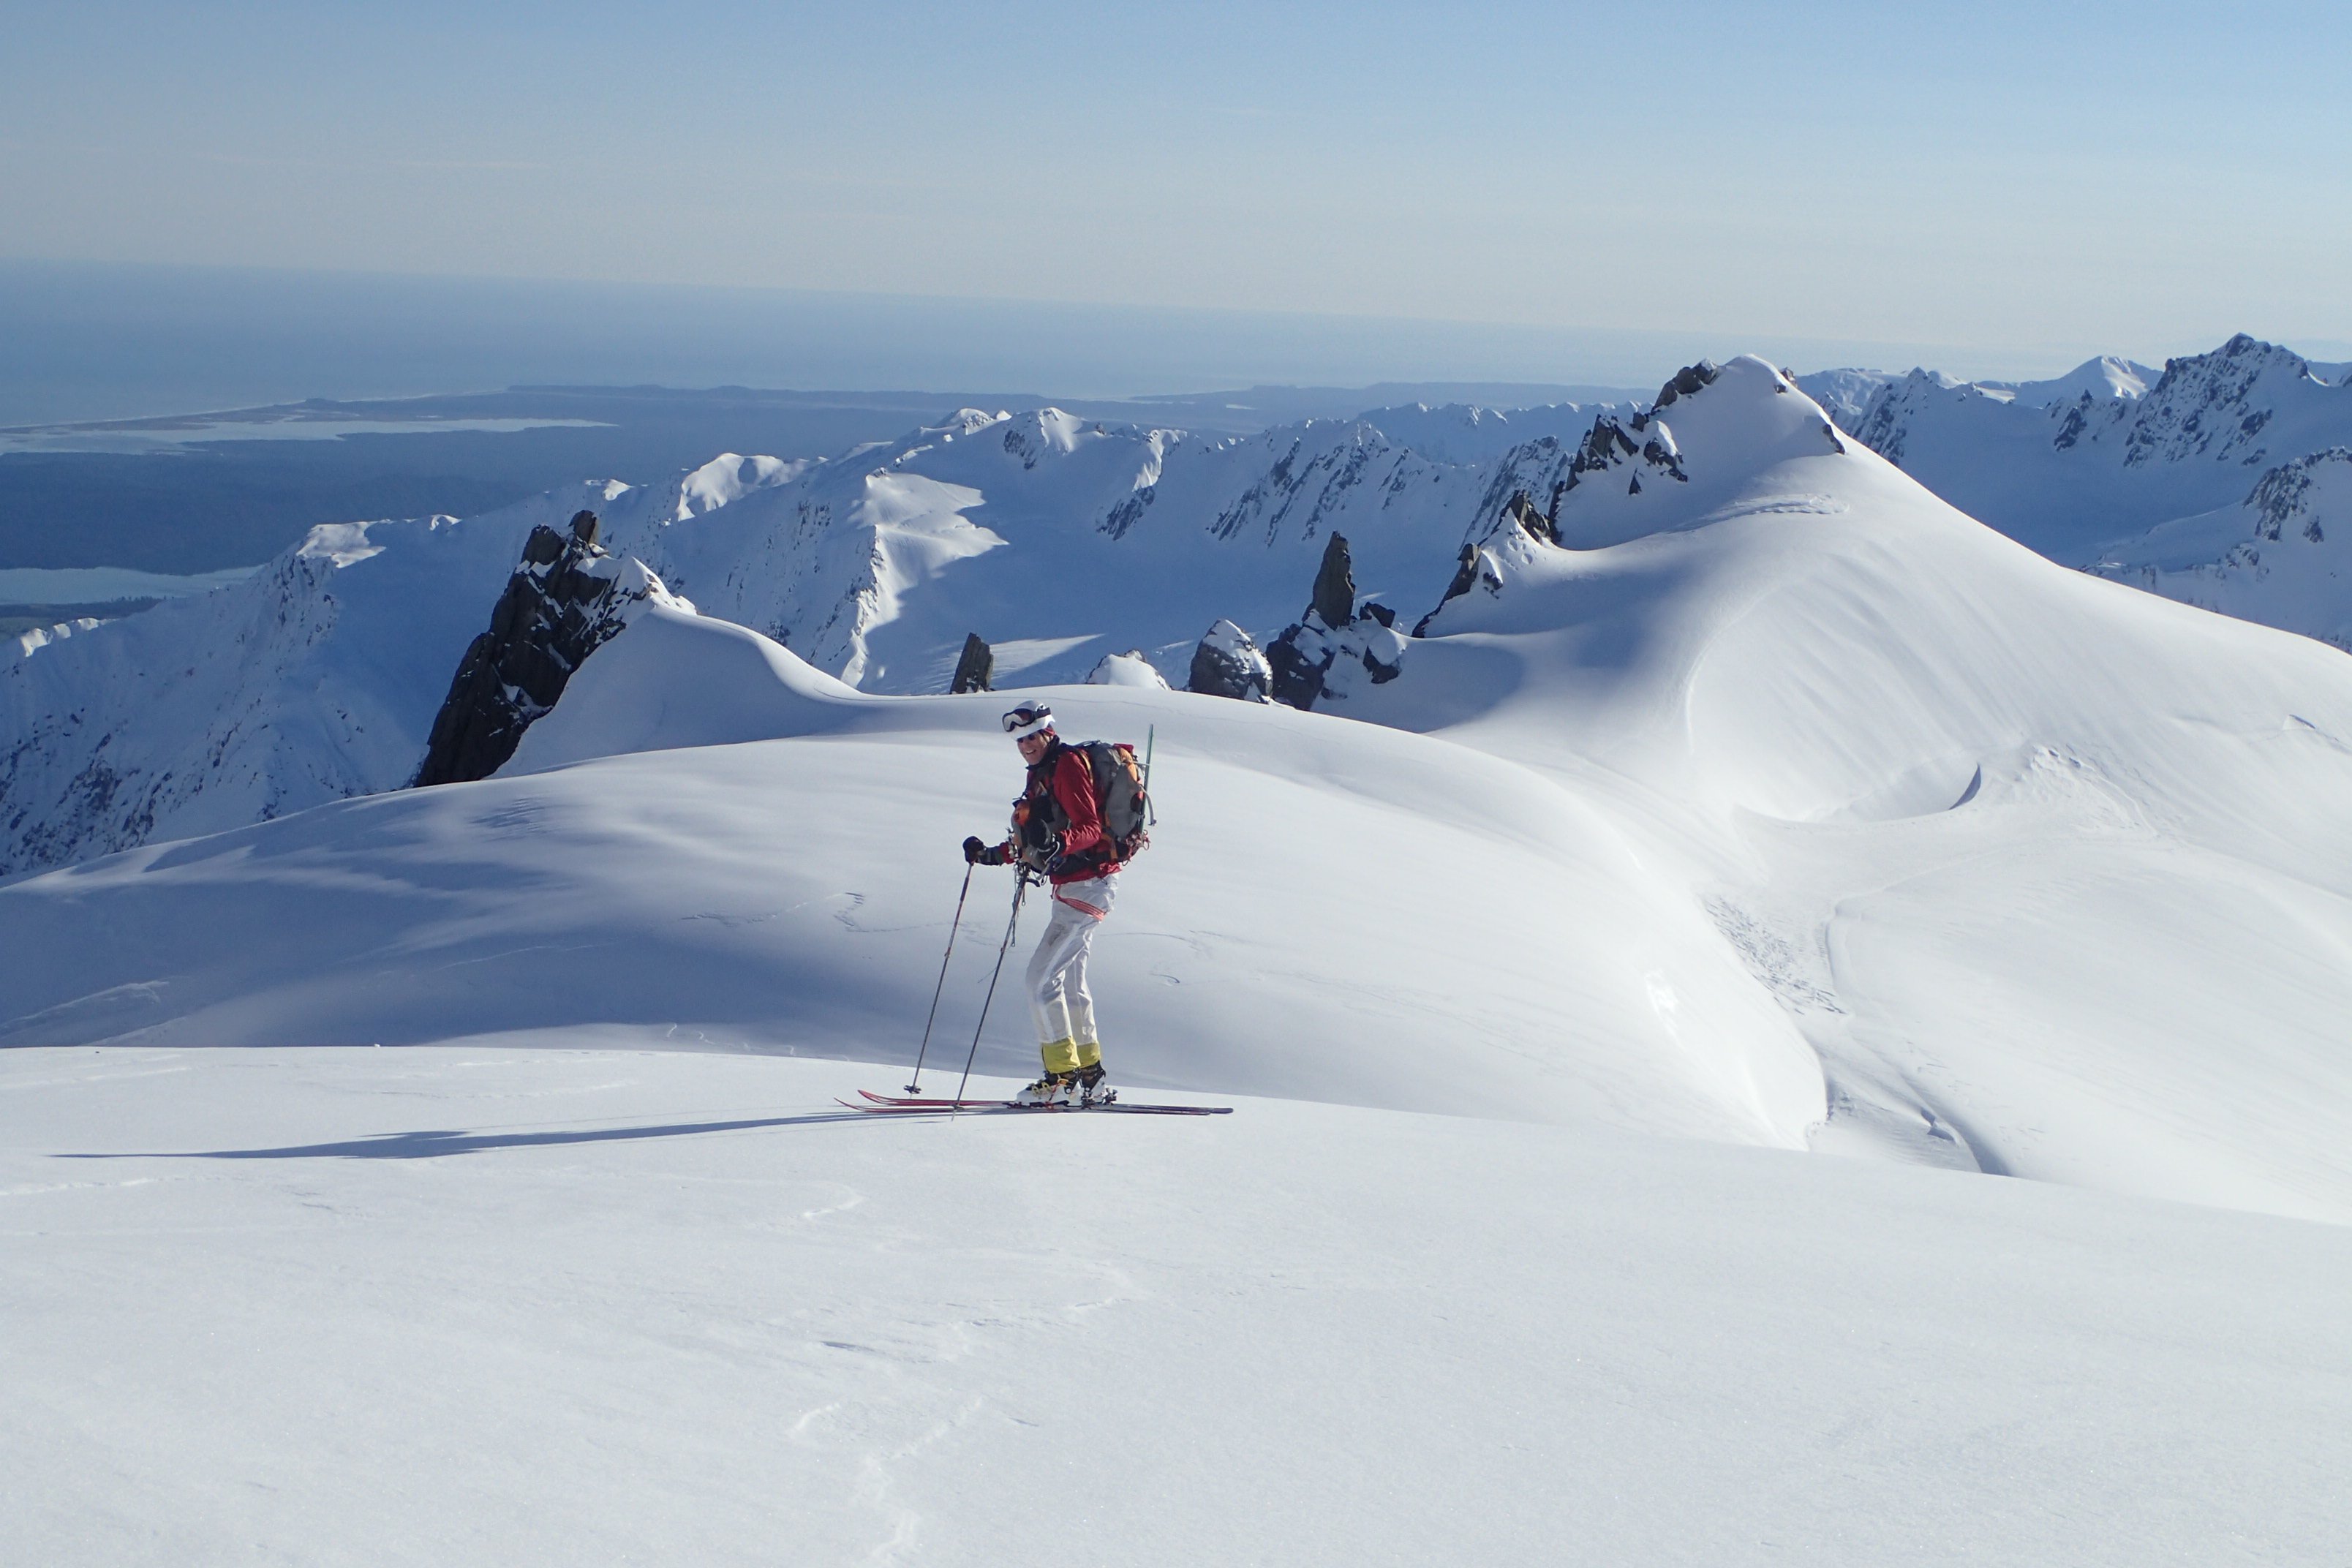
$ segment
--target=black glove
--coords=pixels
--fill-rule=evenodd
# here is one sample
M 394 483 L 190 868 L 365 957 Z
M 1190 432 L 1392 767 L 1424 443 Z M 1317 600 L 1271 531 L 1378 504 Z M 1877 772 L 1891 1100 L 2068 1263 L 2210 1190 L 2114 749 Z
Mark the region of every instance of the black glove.
M 962 848 L 964 857 L 968 864 L 981 864 L 988 847 L 976 836 L 969 836 L 963 842 Z
M 1085 857 L 1063 852 L 1056 852 L 1047 857 L 1042 866 L 1043 873 L 1049 877 L 1056 877 L 1078 868 Z

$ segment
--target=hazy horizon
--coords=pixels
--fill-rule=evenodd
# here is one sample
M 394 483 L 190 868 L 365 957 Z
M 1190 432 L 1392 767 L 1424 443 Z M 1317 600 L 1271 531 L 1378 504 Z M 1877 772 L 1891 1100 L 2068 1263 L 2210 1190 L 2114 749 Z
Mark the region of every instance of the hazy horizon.
M 2352 142 L 2333 129 L 2337 65 L 2352 49 L 2352 10 L 2300 0 L 2231 14 L 2167 0 L 1880 7 L 1854 0 L 1697 1 L 1667 16 L 1591 5 L 1101 5 L 1008 22 L 989 9 L 692 0 L 655 11 L 612 4 L 285 7 L 115 1 L 20 11 L 0 59 L 0 255 L 95 265 L 282 268 L 285 279 L 353 275 L 564 289 L 784 289 L 867 318 L 944 326 L 977 355 L 1038 332 L 1096 332 L 1126 361 L 1076 351 L 968 372 L 951 344 L 933 379 L 1073 378 L 1077 391 L 1193 390 L 1224 380 L 1659 379 L 1658 362 L 1751 348 L 1794 360 L 1932 360 L 1960 375 L 2018 378 L 2110 352 L 2158 358 L 2249 331 L 2294 342 L 2352 340 L 2342 259 L 2352 247 Z M 878 331 L 877 359 L 928 366 Z
M 1807 371 L 1850 365 L 1900 370 L 1920 363 L 1975 379 L 2021 380 L 2057 374 L 2103 352 L 2149 361 L 2213 348 L 2220 341 L 2027 345 L 1996 354 L 1945 344 L 1398 319 L 809 290 L 69 261 L 0 260 L 0 426 L 157 416 L 318 398 L 343 400 L 443 395 L 527 384 L 741 386 L 808 391 L 965 391 L 1100 399 L 1209 393 L 1263 385 L 1350 388 L 1396 382 L 1643 390 L 1695 359 L 1753 352 Z M 2320 359 L 2352 357 L 2352 343 L 2286 341 Z

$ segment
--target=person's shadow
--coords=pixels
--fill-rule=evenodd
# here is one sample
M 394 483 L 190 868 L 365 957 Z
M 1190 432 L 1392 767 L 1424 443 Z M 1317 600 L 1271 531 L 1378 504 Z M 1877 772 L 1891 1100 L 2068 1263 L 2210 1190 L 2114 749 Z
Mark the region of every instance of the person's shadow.
M 730 1121 L 552 1131 L 471 1131 L 435 1130 L 382 1134 L 342 1142 L 260 1149 L 62 1154 L 58 1158 L 95 1160 L 177 1158 L 223 1160 L 336 1158 L 357 1159 L 425 1159 L 466 1154 L 488 1150 L 626 1141 L 829 1123 L 879 1123 L 930 1115 L 919 1112 L 898 1112 L 882 1115 L 845 1109 L 798 1115 Z

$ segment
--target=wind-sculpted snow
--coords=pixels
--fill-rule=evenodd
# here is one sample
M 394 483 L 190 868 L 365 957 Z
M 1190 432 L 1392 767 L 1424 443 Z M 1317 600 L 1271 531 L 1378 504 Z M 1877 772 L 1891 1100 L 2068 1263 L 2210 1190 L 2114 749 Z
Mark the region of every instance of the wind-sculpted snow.
M 2339 1039 L 2352 1000 L 2352 668 L 2337 651 L 2060 568 L 1961 515 L 1850 437 L 1779 370 L 1749 357 L 1688 370 L 1641 416 L 1599 415 L 1580 441 L 1531 441 L 1486 470 L 1421 481 L 1455 499 L 1418 520 L 1478 518 L 1499 474 L 1528 479 L 1469 541 L 1385 510 L 1383 480 L 1418 461 L 1351 426 L 1287 437 L 1333 460 L 1223 540 L 1209 508 L 1168 509 L 1171 483 L 1202 485 L 1234 448 L 975 415 L 898 450 L 824 466 L 684 521 L 629 498 L 643 547 L 677 564 L 706 525 L 854 495 L 860 559 L 898 612 L 863 620 L 866 690 L 749 628 L 655 605 L 590 658 L 498 779 L 341 805 L 215 837 L 149 848 L 0 889 L 0 941 L 28 956 L 0 999 L 6 1041 L 406 1039 L 604 1023 L 800 1053 L 892 1060 L 929 999 L 966 834 L 994 832 L 1019 776 L 993 721 L 1005 699 L 877 696 L 924 616 L 961 634 L 1051 563 L 1059 595 L 992 638 L 1001 672 L 1090 669 L 1129 645 L 1082 630 L 1112 605 L 1181 615 L 1184 658 L 1248 560 L 1289 624 L 1336 516 L 1359 508 L 1351 587 L 1416 559 L 1405 602 L 1457 584 L 1395 667 L 1319 713 L 1129 686 L 1053 687 L 1066 733 L 1157 742 L 1155 836 L 1099 948 L 1108 1046 L 1127 1081 L 1614 1124 L 1861 1153 L 2337 1219 L 2352 1218 L 2352 1070 Z M 1156 500 L 1123 537 L 1074 522 L 1069 498 L 1129 494 L 1157 450 Z M 2328 467 L 2264 492 L 2284 532 L 2330 482 Z M 1000 1013 L 981 1060 L 1009 1074 L 1030 1059 L 1018 1016 Z M 984 956 L 1003 931 L 993 913 L 966 918 Z M 971 1018 L 981 978 L 952 983 Z
M 1442 734 L 1538 765 L 1643 818 L 1823 1058 L 1835 1109 L 1821 1142 L 1894 1144 L 1980 1168 L 2305 1212 L 2352 1215 L 2352 1166 L 2340 1151 L 2352 1104 L 2352 1069 L 2330 1043 L 2352 1003 L 2352 664 L 2315 643 L 2185 609 L 2052 566 L 1930 499 L 1872 454 L 1804 455 L 1804 401 L 1757 394 L 1769 368 L 1738 361 L 1677 422 L 1692 472 L 1704 475 L 1718 433 L 1764 458 L 1732 502 L 1695 492 L 1682 523 L 1589 552 L 1551 548 L 1506 521 L 1482 545 L 1476 583 L 1439 610 L 1395 683 L 1360 695 L 1349 712 Z M 1621 505 L 1612 489 L 1577 489 L 1563 499 L 1561 535 L 1586 530 L 1579 504 Z M 1725 421 L 1703 438 L 1702 410 Z
M 798 1053 L 888 1059 L 936 979 L 967 833 L 995 831 L 1022 780 L 990 698 L 879 699 L 850 692 L 750 632 L 654 606 L 596 654 L 499 779 L 340 803 L 289 820 L 106 859 L 0 889 L 12 963 L 0 1042 L 93 1038 L 419 1041 L 466 1032 L 590 1024 L 671 1026 Z M 1159 825 L 1096 949 L 1105 1043 L 1125 1081 L 1551 1120 L 1579 1119 L 1796 1147 L 1823 1111 L 1819 1068 L 1787 1018 L 1747 978 L 1702 911 L 1646 877 L 1630 844 L 1573 795 L 1511 763 L 1438 741 L 1265 705 L 1122 686 L 1047 689 L 1066 733 L 1153 742 Z M 975 888 L 952 1026 L 969 1032 L 1013 885 L 1001 870 Z M 1035 1060 L 1025 1016 L 1003 1007 L 981 1048 L 982 1070 L 1009 1077 Z M 614 744 L 668 748 L 572 762 Z
M 1182 683 L 1202 627 L 1229 619 L 1266 639 L 1297 616 L 1296 594 L 1334 529 L 1355 539 L 1369 593 L 1422 599 L 1443 582 L 1464 539 L 1553 455 L 1533 447 L 1463 463 L 1424 459 L 1365 422 L 1307 422 L 1233 443 L 1087 420 L 1048 408 L 1012 416 L 969 410 L 892 442 L 815 464 L 728 454 L 663 486 L 576 485 L 481 518 L 333 525 L 247 582 L 119 622 L 14 639 L 0 673 L 0 877 L 170 837 L 263 819 L 334 798 L 398 787 L 416 773 L 433 717 L 470 641 L 483 632 L 526 534 L 586 508 L 601 515 L 603 542 L 710 614 L 758 629 L 856 687 L 891 693 L 945 689 L 964 640 L 976 630 L 995 647 L 998 679 L 1081 680 L 1108 655 L 1140 649 L 1165 678 Z M 1397 416 L 1489 440 L 1508 426 L 1497 416 L 1414 407 Z M 1566 406 L 1532 412 L 1526 428 L 1558 425 L 1579 412 Z

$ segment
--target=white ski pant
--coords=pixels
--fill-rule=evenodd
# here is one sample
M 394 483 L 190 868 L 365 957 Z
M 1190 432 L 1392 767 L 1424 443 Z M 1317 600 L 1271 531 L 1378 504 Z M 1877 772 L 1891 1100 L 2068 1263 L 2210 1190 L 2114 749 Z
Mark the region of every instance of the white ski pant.
M 1052 889 L 1051 914 L 1026 972 L 1028 993 L 1047 1071 L 1067 1071 L 1099 1061 L 1098 1036 L 1086 973 L 1094 931 L 1112 908 L 1118 876 L 1075 881 Z

